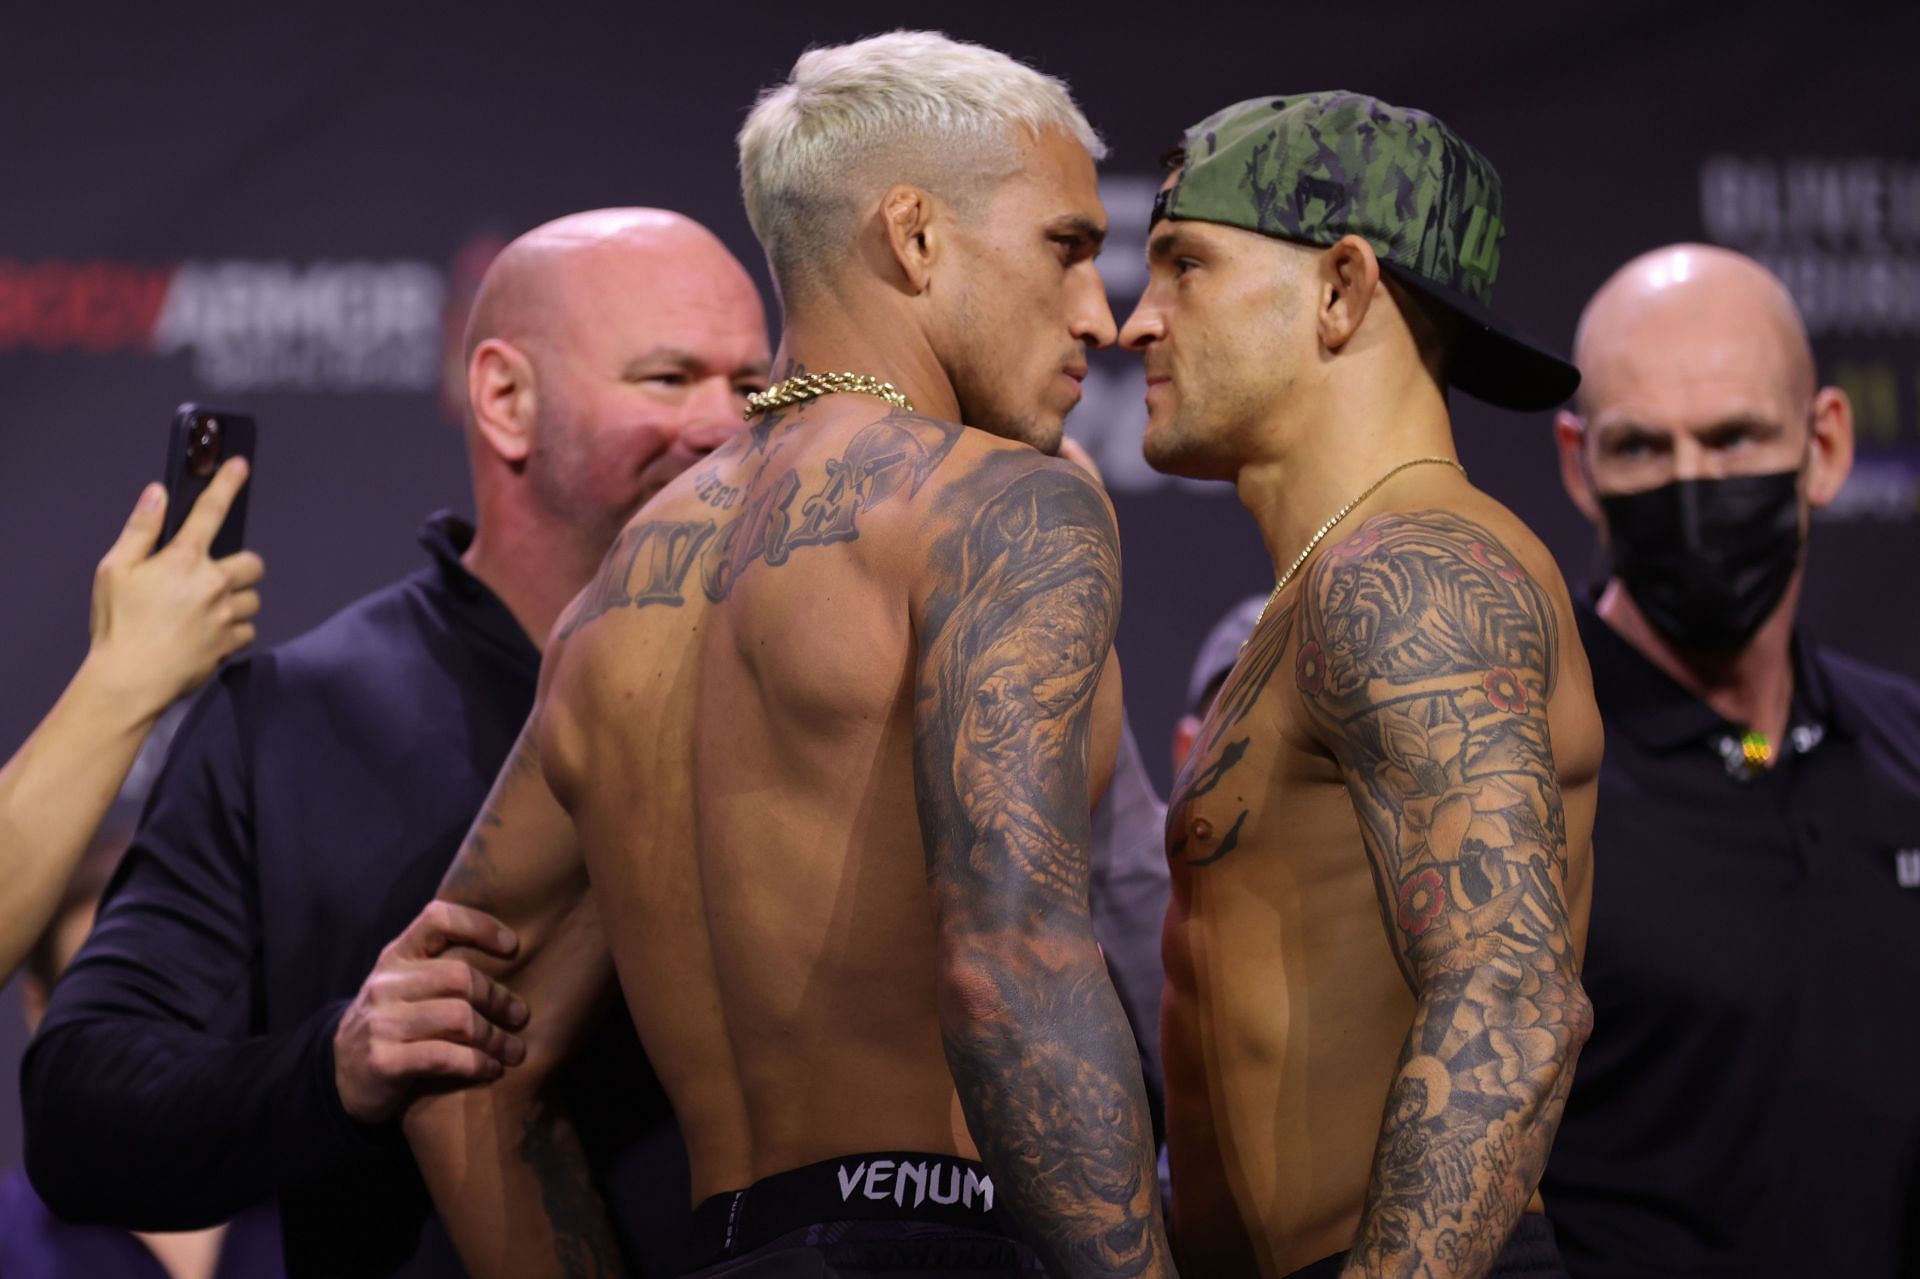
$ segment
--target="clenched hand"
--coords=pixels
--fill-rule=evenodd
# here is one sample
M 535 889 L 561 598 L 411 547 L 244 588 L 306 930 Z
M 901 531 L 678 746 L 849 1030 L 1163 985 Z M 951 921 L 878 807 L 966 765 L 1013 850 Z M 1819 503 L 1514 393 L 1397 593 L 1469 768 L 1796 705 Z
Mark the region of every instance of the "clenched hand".
M 366 1124 L 390 1120 L 422 1085 L 491 1081 L 526 1057 L 523 1042 L 510 1032 L 526 1024 L 527 1006 L 507 989 L 465 961 L 445 954 L 452 947 L 465 946 L 506 959 L 518 947 L 514 935 L 489 914 L 436 899 L 386 948 L 341 1019 L 334 1036 L 334 1073 L 339 1095 L 348 1114 Z

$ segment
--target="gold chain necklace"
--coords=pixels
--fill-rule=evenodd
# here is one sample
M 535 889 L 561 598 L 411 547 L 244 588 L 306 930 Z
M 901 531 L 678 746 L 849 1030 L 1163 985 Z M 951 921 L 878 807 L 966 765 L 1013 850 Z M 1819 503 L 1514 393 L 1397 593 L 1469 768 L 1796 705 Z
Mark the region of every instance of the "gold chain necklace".
M 1451 466 L 1466 477 L 1466 470 L 1455 459 L 1439 456 L 1424 456 L 1399 463 L 1377 479 L 1327 521 L 1314 533 L 1300 553 L 1280 577 L 1256 619 L 1252 633 L 1257 632 L 1267 610 L 1303 566 L 1314 550 L 1329 532 L 1356 508 L 1394 476 L 1411 467 L 1426 464 L 1437 464 Z
M 909 399 L 891 383 L 868 375 L 850 372 L 799 373 L 774 384 L 762 392 L 749 394 L 743 416 L 747 418 L 774 408 L 783 407 L 826 394 L 847 392 L 877 396 L 896 409 L 908 412 L 915 411 Z

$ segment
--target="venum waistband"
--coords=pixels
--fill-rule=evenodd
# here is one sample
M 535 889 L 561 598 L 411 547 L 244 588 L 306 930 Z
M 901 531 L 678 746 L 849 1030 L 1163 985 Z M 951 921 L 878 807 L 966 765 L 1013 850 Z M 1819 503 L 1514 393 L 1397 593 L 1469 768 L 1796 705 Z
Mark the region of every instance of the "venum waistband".
M 971 1228 L 989 1233 L 1012 1235 L 1011 1221 L 997 1208 L 995 1187 L 985 1168 L 977 1162 L 954 1156 L 909 1152 L 876 1152 L 842 1156 L 768 1176 L 748 1187 L 711 1196 L 694 1209 L 690 1254 L 697 1267 L 748 1253 L 774 1239 L 813 1223 L 861 1220 L 911 1220 Z

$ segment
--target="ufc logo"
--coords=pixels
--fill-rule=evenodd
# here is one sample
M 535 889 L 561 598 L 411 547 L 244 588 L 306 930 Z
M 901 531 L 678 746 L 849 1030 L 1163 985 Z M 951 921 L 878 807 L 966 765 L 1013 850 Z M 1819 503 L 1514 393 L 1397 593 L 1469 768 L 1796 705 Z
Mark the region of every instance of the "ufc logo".
M 1462 268 L 1491 282 L 1496 276 L 1499 260 L 1499 240 L 1504 236 L 1504 228 L 1499 219 L 1482 207 L 1475 206 L 1461 245 L 1459 261 Z

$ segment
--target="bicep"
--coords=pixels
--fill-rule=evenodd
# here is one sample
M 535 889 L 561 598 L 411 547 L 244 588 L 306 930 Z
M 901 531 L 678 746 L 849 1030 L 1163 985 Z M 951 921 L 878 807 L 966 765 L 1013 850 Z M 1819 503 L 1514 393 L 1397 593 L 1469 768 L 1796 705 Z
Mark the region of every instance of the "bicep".
M 929 558 L 923 603 L 916 621 L 920 637 L 914 735 L 917 798 L 936 911 L 943 925 L 1026 924 L 1062 905 L 1085 919 L 1093 713 L 1110 653 L 1119 600 L 1117 540 L 1105 499 L 1081 476 L 996 453 L 959 484 L 975 491 L 953 497 L 953 508 L 968 512 L 938 540 Z
M 541 762 L 537 710 L 517 741 L 441 885 L 438 897 L 487 912 L 514 932 L 518 948 L 506 959 L 462 949 L 459 956 L 502 982 L 528 1003 L 531 1014 L 526 1033 L 530 1061 L 544 1055 L 543 1049 L 560 1056 L 594 1014 L 611 980 L 611 961 L 571 819 L 550 788 Z
M 1314 568 L 1307 588 L 1298 681 L 1311 722 L 1342 768 L 1359 821 L 1388 935 L 1413 988 L 1476 971 L 1518 983 L 1539 966 L 1571 969 L 1566 893 L 1567 855 L 1564 813 L 1547 717 L 1547 700 L 1554 684 L 1555 614 L 1550 600 L 1488 532 L 1458 517 L 1434 512 L 1376 518 Z
M 522 948 L 566 916 L 584 894 L 588 885 L 570 819 L 548 786 L 541 759 L 536 711 L 517 739 L 442 882 L 438 897 L 489 913 L 522 935 Z

